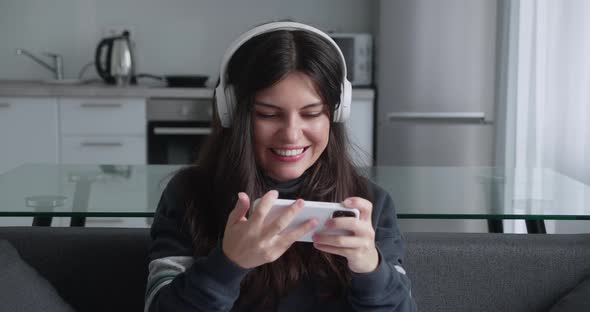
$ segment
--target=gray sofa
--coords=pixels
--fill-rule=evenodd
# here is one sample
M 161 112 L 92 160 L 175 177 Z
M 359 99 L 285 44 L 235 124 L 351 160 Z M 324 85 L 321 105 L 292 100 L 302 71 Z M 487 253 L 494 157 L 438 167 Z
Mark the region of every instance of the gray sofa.
M 412 292 L 420 311 L 546 311 L 585 277 L 590 275 L 590 234 L 564 235 L 458 234 L 448 233 L 406 233 L 407 253 L 404 265 L 413 283 Z M 0 240 L 8 240 L 18 251 L 22 258 L 50 282 L 64 299 L 78 311 L 142 311 L 147 270 L 146 258 L 149 239 L 148 229 L 91 228 L 0 227 Z

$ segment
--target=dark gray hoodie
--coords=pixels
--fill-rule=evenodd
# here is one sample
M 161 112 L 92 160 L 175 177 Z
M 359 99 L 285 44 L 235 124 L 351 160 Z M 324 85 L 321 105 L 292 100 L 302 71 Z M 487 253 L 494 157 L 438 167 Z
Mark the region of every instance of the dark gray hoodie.
M 151 230 L 152 243 L 149 255 L 150 259 L 145 311 L 161 312 L 166 311 L 251 311 L 251 309 L 234 304 L 240 293 L 240 283 L 250 270 L 241 268 L 229 260 L 224 254 L 220 246 L 215 247 L 207 256 L 193 257 L 191 237 L 184 219 L 185 211 L 184 205 L 180 203 L 179 186 L 175 179 L 171 180 L 161 197 Z M 314 290 L 314 284 L 311 280 L 304 281 L 285 297 L 279 300 L 276 311 L 416 311 L 416 307 L 410 291 L 410 282 L 401 265 L 404 247 L 401 235 L 397 225 L 395 208 L 391 197 L 382 188 L 369 181 L 368 189 L 373 196 L 373 207 L 372 218 L 380 260 L 377 270 L 369 273 L 359 274 L 352 272 L 351 284 L 346 296 L 330 300 L 320 299 Z M 278 189 L 281 198 L 290 198 L 299 185 L 299 180 L 282 183 L 274 183 L 271 189 Z

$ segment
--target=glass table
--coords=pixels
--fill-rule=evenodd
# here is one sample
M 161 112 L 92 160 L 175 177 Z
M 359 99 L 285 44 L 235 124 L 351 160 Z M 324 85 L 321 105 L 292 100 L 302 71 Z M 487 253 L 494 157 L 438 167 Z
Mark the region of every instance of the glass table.
M 394 200 L 399 218 L 424 219 L 487 219 L 490 232 L 502 232 L 502 219 L 525 219 L 529 233 L 545 233 L 544 220 L 590 220 L 590 186 L 584 184 L 550 169 L 539 168 L 531 169 L 511 169 L 491 167 L 372 167 L 360 169 L 363 173 L 390 193 Z M 180 167 L 175 165 L 78 165 L 26 164 L 0 175 L 0 217 L 15 216 L 34 217 L 33 225 L 50 225 L 52 217 L 72 217 L 71 226 L 83 226 L 86 217 L 152 217 L 161 194 L 168 181 Z

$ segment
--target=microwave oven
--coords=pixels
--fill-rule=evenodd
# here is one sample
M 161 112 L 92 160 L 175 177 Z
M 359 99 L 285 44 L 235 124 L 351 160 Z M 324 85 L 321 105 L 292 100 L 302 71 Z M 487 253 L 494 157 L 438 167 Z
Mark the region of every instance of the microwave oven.
M 367 33 L 329 33 L 329 35 L 336 43 L 340 48 L 345 58 L 347 70 L 347 77 L 353 86 L 369 86 L 372 84 L 373 72 L 373 42 L 372 35 Z

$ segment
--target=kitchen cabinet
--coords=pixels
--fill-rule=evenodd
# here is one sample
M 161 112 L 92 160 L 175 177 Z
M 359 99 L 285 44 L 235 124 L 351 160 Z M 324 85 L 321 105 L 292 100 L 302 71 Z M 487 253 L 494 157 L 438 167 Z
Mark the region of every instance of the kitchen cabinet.
M 373 148 L 374 126 L 374 90 L 370 89 L 363 89 L 353 91 L 353 96 L 349 120 L 345 122 L 348 138 L 349 136 L 350 145 L 348 149 L 353 162 L 356 166 L 365 167 L 373 165 Z
M 25 163 L 104 164 L 108 163 L 125 164 L 146 164 L 146 117 L 145 100 L 141 98 L 109 98 L 99 97 L 83 98 L 61 97 L 0 97 L 0 174 Z M 136 227 L 147 226 L 146 219 L 88 218 L 88 226 L 113 226 Z M 0 218 L 0 225 L 30 225 L 33 218 Z M 109 197 L 103 194 L 109 193 L 99 182 L 92 186 L 93 193 L 104 199 Z M 67 226 L 70 218 L 54 218 L 52 226 Z M 90 205 L 96 204 L 91 200 Z
M 58 163 L 58 104 L 56 98 L 0 97 L 0 174 L 25 163 Z
M 61 162 L 70 164 L 74 163 L 83 164 L 146 164 L 146 107 L 144 98 L 60 98 L 60 128 L 61 142 L 60 146 Z
M 60 112 L 60 148 L 61 162 L 65 164 L 147 164 L 146 127 L 146 104 L 144 98 L 92 98 L 61 98 L 59 102 Z M 147 227 L 147 218 L 100 218 L 86 218 L 86 227 Z M 115 202 L 96 202 L 98 198 L 104 200 L 110 198 L 111 189 L 97 181 L 91 184 L 92 195 L 88 202 L 89 206 L 114 207 L 122 205 L 123 198 L 112 199 Z M 53 221 L 55 225 L 68 225 L 68 219 L 60 218 Z M 130 189 L 129 194 L 134 194 Z M 145 184 L 141 188 L 145 189 Z
M 58 163 L 58 106 L 56 98 L 1 97 L 0 98 L 0 174 L 26 163 Z M 31 224 L 33 218 L 15 217 L 0 218 L 0 226 L 10 225 L 14 226 Z M 27 193 L 27 188 L 23 187 L 21 191 L 28 196 L 36 194 Z
M 66 136 L 75 135 L 110 135 L 117 136 L 121 135 L 134 136 L 144 136 L 146 119 L 145 112 L 145 99 L 105 98 L 60 98 L 60 116 L 61 134 Z
M 65 164 L 145 164 L 146 145 L 144 137 L 137 137 L 124 135 L 96 136 L 87 135 L 85 136 L 63 136 L 61 143 L 61 162 Z

